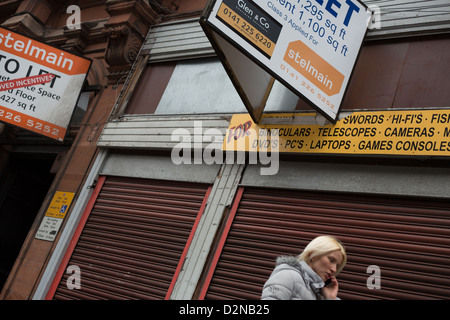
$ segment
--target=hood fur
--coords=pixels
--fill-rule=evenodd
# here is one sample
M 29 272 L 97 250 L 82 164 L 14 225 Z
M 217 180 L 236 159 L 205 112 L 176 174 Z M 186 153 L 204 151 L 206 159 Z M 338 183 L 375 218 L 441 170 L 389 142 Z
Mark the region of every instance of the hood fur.
M 290 267 L 294 268 L 299 271 L 303 278 L 307 286 L 311 286 L 316 293 L 324 286 L 324 282 L 313 270 L 305 261 L 299 261 L 296 257 L 292 256 L 279 256 L 276 261 L 276 266 L 284 265 L 288 265 Z
M 299 260 L 296 257 L 292 256 L 281 256 L 277 258 L 276 262 L 276 266 L 283 264 L 286 264 L 295 268 L 301 270 L 301 264 Z

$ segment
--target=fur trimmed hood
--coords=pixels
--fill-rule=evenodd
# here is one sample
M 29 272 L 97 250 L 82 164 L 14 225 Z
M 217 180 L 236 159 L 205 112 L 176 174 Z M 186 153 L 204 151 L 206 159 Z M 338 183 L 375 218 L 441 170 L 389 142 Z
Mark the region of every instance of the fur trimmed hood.
M 320 293 L 320 289 L 324 286 L 324 282 L 309 266 L 305 261 L 299 261 L 295 256 L 279 256 L 276 261 L 276 266 L 263 288 L 262 299 L 279 299 L 283 300 L 288 299 L 299 299 L 304 300 L 323 299 Z
M 299 261 L 296 257 L 292 256 L 279 256 L 276 261 L 276 266 L 280 266 L 284 264 L 297 269 L 301 273 L 306 285 L 311 286 L 314 292 L 318 293 L 325 284 L 324 282 L 316 272 L 312 270 L 310 266 L 304 261 Z
M 286 264 L 296 268 L 301 268 L 301 266 L 300 262 L 296 257 L 292 256 L 281 256 L 276 259 L 276 266 L 283 264 Z

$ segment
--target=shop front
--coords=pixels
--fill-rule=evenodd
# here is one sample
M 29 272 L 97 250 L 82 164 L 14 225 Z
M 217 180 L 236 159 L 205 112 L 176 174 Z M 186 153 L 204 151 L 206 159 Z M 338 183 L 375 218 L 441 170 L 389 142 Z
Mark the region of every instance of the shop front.
M 330 122 L 278 81 L 274 81 L 260 123 L 253 120 L 200 25 L 199 18 L 207 1 L 189 2 L 190 15 L 168 16 L 150 30 L 96 142 L 97 151 L 49 258 L 33 292 L 33 299 L 172 299 L 258 299 L 279 255 L 297 255 L 308 242 L 318 235 L 327 234 L 337 236 L 348 250 L 348 262 L 338 279 L 341 299 L 449 299 L 450 261 L 450 168 L 448 164 L 450 153 L 450 96 L 448 91 L 450 59 L 447 20 L 435 11 L 419 21 L 407 15 L 398 26 L 400 8 L 426 12 L 426 8 L 411 7 L 413 3 L 391 0 L 381 11 L 381 28 L 369 30 L 361 50 L 336 123 Z M 364 1 L 368 6 L 376 1 Z M 439 1 L 429 1 L 442 7 Z
M 273 268 L 276 257 L 283 254 L 296 255 L 308 241 L 320 234 L 332 234 L 341 239 L 348 250 L 349 262 L 340 276 L 340 296 L 345 299 L 447 299 L 450 293 L 447 287 L 450 280 L 445 267 L 449 262 L 449 169 L 446 160 L 449 154 L 448 121 L 450 112 L 444 98 L 442 65 L 438 66 L 432 61 L 444 61 L 448 51 L 435 49 L 448 47 L 449 41 L 438 36 L 390 41 L 371 41 L 364 46 L 345 103 L 346 107 L 335 126 L 310 110 L 279 84 L 274 85 L 262 122 L 256 125 L 247 113 L 208 46 L 195 19 L 164 23 L 152 31 L 140 54 L 146 62 L 140 71 L 142 82 L 130 79 L 113 113 L 113 120 L 107 124 L 98 142 L 103 155 L 92 175 L 97 177 L 98 198 L 90 198 L 93 205 L 84 226 L 76 229 L 78 244 L 69 250 L 61 250 L 62 263 L 48 272 L 47 288 L 53 288 L 45 297 L 56 299 L 71 298 L 259 299 L 263 285 Z M 93 262 L 86 274 L 86 285 L 79 290 L 67 290 L 67 282 L 71 274 L 63 274 L 69 265 L 83 265 L 82 259 Z M 181 209 L 169 191 L 156 191 L 163 199 L 145 196 L 145 201 L 131 185 L 146 189 L 153 185 L 163 189 L 166 185 L 183 190 Z M 193 37 L 199 43 L 193 48 L 173 46 L 169 57 L 162 46 L 170 46 L 178 37 Z M 112 231 L 125 243 L 110 247 L 116 240 L 105 240 L 92 246 L 102 227 Z M 162 232 L 180 243 L 171 249 L 156 246 L 160 241 L 169 246 L 166 240 L 150 240 Z M 164 221 L 154 226 L 131 213 L 136 206 L 136 215 L 156 215 Z M 142 254 L 132 242 L 135 237 L 141 241 L 151 241 Z M 163 88 L 153 85 L 158 74 L 166 79 Z M 178 224 L 185 224 L 184 237 L 170 233 L 178 229 Z M 125 261 L 140 267 L 120 271 Z M 188 207 L 192 211 L 189 222 L 183 213 Z M 120 234 L 124 230 L 134 236 L 127 238 Z M 233 112 L 213 114 L 215 110 L 229 110 Z M 428 65 L 427 70 L 417 71 L 419 65 Z M 153 115 L 142 114 L 151 108 Z M 239 144 L 239 139 L 247 139 L 247 143 Z M 442 94 L 427 94 L 431 90 Z M 179 29 L 187 30 L 180 36 Z

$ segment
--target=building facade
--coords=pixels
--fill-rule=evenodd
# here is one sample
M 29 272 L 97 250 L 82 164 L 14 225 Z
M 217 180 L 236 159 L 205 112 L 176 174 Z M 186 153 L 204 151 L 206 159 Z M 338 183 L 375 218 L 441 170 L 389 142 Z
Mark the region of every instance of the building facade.
M 223 140 L 236 137 L 235 119 L 248 113 L 198 21 L 207 1 L 77 1 L 81 11 L 81 26 L 74 29 L 67 28 L 68 2 L 46 1 L 7 1 L 2 6 L 1 25 L 94 60 L 83 91 L 86 106 L 63 144 L 54 144 L 4 124 L 2 131 L 2 178 L 11 181 L 8 188 L 2 186 L 3 203 L 0 215 L 2 231 L 12 221 L 22 227 L 22 237 L 2 233 L 2 246 L 10 248 L 12 241 L 17 247 L 8 254 L 9 265 L 1 267 L 5 276 L 1 299 L 259 299 L 264 282 L 271 273 L 277 255 L 296 255 L 315 236 L 328 233 L 341 239 L 349 254 L 348 264 L 339 277 L 341 299 L 449 299 L 450 215 L 448 125 L 449 119 L 450 15 L 446 1 L 363 1 L 375 11 L 373 24 L 364 42 L 342 106 L 341 122 L 334 127 L 314 112 L 308 104 L 276 81 L 266 103 L 265 114 L 288 114 L 292 122 L 272 122 L 270 129 L 287 132 L 291 141 L 313 144 L 310 137 L 294 133 L 292 129 L 301 128 L 320 139 L 319 147 L 305 151 L 285 152 L 252 162 L 252 152 L 231 152 L 229 162 L 221 151 Z M 57 191 L 75 194 L 56 236 L 50 242 L 35 237 Z M 20 196 L 26 186 L 36 198 L 33 214 L 25 220 L 25 213 L 12 217 L 19 202 L 31 202 L 31 196 Z M 381 131 L 386 142 L 370 140 Z M 262 174 L 268 166 L 277 169 L 269 174 Z M 346 152 L 354 144 L 361 152 Z M 42 164 L 32 171 L 30 162 Z M 352 118 L 354 126 L 345 127 Z M 31 183 L 34 175 L 39 185 Z M 324 148 L 337 142 L 337 147 Z

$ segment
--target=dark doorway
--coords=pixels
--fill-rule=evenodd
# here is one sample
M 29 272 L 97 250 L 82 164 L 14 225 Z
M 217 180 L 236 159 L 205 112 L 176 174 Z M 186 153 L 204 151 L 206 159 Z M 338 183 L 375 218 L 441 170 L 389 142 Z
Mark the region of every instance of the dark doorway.
M 29 154 L 16 154 L 12 153 L 5 170 L 0 178 L 0 292 L 3 287 L 18 255 L 25 239 L 50 187 L 54 177 L 50 170 L 56 157 L 54 154 L 47 155 Z

